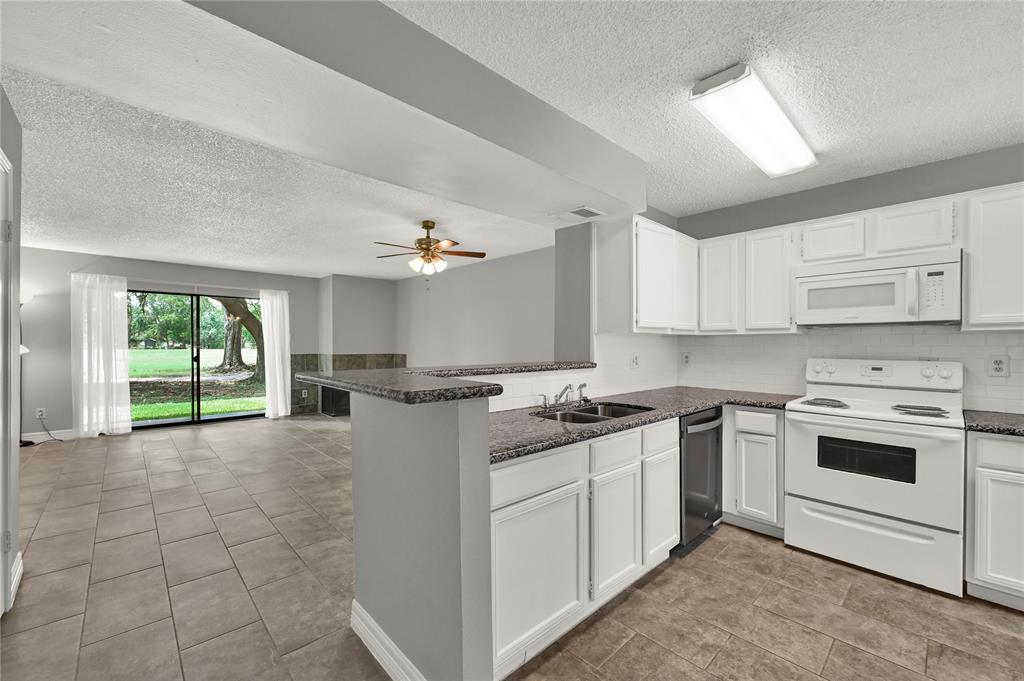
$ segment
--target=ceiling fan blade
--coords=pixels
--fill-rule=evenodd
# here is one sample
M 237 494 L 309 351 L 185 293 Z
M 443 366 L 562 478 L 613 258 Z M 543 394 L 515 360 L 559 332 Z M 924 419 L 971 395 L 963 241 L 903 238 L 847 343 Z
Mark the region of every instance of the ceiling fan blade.
M 406 245 L 402 245 L 384 242 L 373 242 L 374 244 L 379 245 L 383 245 L 400 248 L 406 249 L 414 251 L 419 250 L 414 247 L 411 247 Z
M 444 256 L 457 256 L 477 258 L 484 258 L 487 254 L 483 252 L 463 251 L 453 251 L 449 250 L 444 252 Z
M 437 251 L 442 251 L 453 247 L 458 245 L 460 243 L 452 240 L 446 239 L 441 241 L 434 245 L 434 249 Z
M 392 254 L 386 255 L 376 256 L 376 258 L 386 258 L 404 256 L 408 257 L 409 256 L 413 254 L 409 253 L 398 253 L 396 254 Z

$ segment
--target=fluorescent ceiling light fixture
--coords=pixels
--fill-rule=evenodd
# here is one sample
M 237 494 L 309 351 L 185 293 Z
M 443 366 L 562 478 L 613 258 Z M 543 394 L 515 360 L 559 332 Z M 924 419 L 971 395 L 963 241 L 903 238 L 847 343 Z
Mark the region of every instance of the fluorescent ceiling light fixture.
M 746 64 L 741 63 L 694 84 L 688 99 L 712 124 L 770 177 L 774 178 L 794 173 L 818 165 L 815 155 L 755 72 Z

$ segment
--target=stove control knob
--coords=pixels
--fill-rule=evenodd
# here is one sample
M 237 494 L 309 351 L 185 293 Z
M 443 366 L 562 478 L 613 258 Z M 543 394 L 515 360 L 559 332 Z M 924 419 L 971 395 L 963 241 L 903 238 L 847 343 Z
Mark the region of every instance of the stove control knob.
M 821 363 L 816 363 L 816 364 L 812 366 L 812 369 L 815 374 L 819 374 L 823 371 L 823 367 Z
M 829 375 L 831 375 L 835 373 L 837 368 L 833 365 L 830 364 L 826 366 L 826 370 Z
M 930 367 L 926 367 L 921 370 L 921 374 L 924 378 L 929 379 L 935 376 L 935 370 Z
M 953 375 L 953 371 L 949 368 L 942 368 L 939 372 L 939 377 L 943 379 L 950 379 Z

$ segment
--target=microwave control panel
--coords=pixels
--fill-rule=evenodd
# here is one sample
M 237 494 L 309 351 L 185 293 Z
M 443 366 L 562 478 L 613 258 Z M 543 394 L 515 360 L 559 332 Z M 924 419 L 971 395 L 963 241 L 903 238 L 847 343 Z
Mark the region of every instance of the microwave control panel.
M 938 265 L 920 267 L 918 271 L 919 289 L 921 299 L 920 306 L 919 319 L 923 321 L 932 320 L 946 320 L 951 319 L 951 315 L 959 316 L 961 293 L 961 276 L 959 263 L 947 263 Z

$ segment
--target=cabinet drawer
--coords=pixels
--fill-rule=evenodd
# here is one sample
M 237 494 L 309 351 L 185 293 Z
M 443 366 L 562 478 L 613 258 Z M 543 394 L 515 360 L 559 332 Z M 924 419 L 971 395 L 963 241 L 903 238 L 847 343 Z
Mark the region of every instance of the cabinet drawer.
M 736 430 L 746 432 L 775 436 L 777 432 L 777 415 L 773 413 L 769 413 L 738 410 L 735 413 Z
M 641 431 L 633 430 L 620 435 L 599 441 L 590 445 L 590 467 L 591 473 L 597 473 L 623 465 L 640 458 L 642 445 L 641 440 Z
M 974 439 L 975 453 L 976 457 L 975 466 L 1020 472 L 1024 472 L 1024 438 L 1000 438 L 979 435 Z
M 584 478 L 588 476 L 588 450 L 585 444 L 560 451 L 545 457 L 495 470 L 490 472 L 491 498 L 491 509 L 499 508 L 515 501 L 527 498 Z
M 643 428 L 642 433 L 642 452 L 644 456 L 654 454 L 678 447 L 680 439 L 679 422 L 677 418 L 665 422 Z

